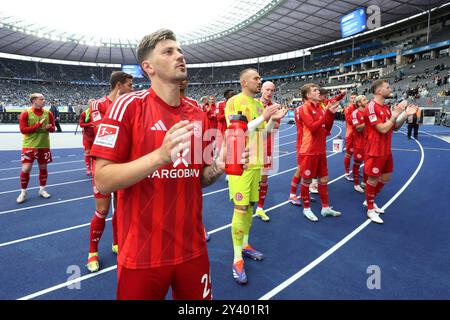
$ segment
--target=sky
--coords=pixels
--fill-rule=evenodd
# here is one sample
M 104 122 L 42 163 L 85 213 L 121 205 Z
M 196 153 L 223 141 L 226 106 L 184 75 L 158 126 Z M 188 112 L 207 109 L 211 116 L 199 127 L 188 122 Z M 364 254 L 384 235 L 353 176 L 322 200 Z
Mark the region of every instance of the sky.
M 14 1 L 2 1 L 0 12 L 4 15 L 11 15 L 42 26 L 46 26 L 71 33 L 90 35 L 96 37 L 104 37 L 134 39 L 140 38 L 144 35 L 160 28 L 170 28 L 176 33 L 187 33 L 212 22 L 230 6 L 235 0 L 168 0 L 164 1 L 146 0 L 123 0 L 119 1 L 113 0 L 85 0 L 69 1 L 41 0 L 37 1 L 21 0 Z

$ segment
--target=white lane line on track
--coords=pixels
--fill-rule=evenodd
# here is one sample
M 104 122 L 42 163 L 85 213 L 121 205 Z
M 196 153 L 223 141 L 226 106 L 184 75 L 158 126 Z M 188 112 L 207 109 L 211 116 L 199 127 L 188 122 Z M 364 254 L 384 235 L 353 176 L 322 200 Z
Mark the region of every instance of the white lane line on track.
M 82 162 L 86 161 L 84 159 L 82 160 L 76 160 L 64 162 L 53 162 L 48 164 L 48 166 L 52 166 L 66 164 Z M 4 168 L 0 169 L 0 171 L 17 170 L 19 170 L 23 167 L 12 167 L 10 168 Z M 54 156 L 53 159 L 55 158 Z

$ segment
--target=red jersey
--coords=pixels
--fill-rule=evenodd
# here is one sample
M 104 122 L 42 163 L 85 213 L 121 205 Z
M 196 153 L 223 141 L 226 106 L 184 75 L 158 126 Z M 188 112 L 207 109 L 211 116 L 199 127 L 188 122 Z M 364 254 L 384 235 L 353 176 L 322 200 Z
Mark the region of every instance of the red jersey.
M 20 131 L 22 134 L 31 134 L 36 132 L 42 125 L 38 123 L 32 126 L 28 126 L 28 112 L 22 112 L 20 115 L 19 121 L 19 125 Z M 49 124 L 53 124 L 51 128 L 46 131 L 50 132 L 54 132 L 55 130 L 55 125 L 54 118 L 52 112 L 49 111 L 48 115 L 49 117 Z M 41 117 L 44 113 L 44 109 L 38 109 L 32 108 L 32 112 L 37 115 L 35 116 Z
M 202 107 L 199 105 L 197 101 L 188 97 L 184 97 L 182 98 L 181 98 L 183 102 L 186 102 L 184 103 L 189 104 L 203 111 Z
M 118 263 L 126 268 L 141 269 L 179 264 L 198 257 L 207 252 L 202 216 L 202 194 L 201 177 L 204 164 L 203 151 L 207 146 L 202 140 L 204 131 L 208 129 L 208 120 L 203 112 L 182 100 L 178 107 L 171 107 L 158 97 L 151 87 L 150 89 L 127 94 L 119 97 L 105 116 L 93 145 L 91 153 L 97 157 L 107 159 L 117 163 L 126 163 L 137 159 L 159 148 L 168 130 L 181 120 L 188 120 L 194 123 L 194 131 L 191 148 L 183 151 L 174 162 L 160 168 L 151 175 L 132 186 L 118 191 L 118 234 L 119 246 Z
M 82 129 L 83 127 L 83 134 L 93 139 L 95 137 L 94 130 L 92 126 L 92 120 L 90 117 L 88 122 L 86 122 L 86 111 L 83 111 L 80 115 L 79 124 Z
M 209 126 L 212 128 L 217 128 L 218 126 L 218 121 L 217 116 L 219 112 L 219 111 L 218 107 L 214 104 L 210 106 L 210 111 L 207 111 L 207 116 L 209 120 Z
M 363 130 L 359 132 L 355 128 L 360 125 L 365 123 L 364 116 L 364 111 L 362 111 L 358 108 L 352 112 L 353 137 L 353 145 L 355 149 L 363 149 L 365 144 L 365 137 L 364 130 Z
M 308 100 L 302 107 L 299 112 L 302 123 L 303 124 L 302 143 L 300 150 L 300 155 L 317 155 L 326 154 L 326 139 L 327 133 L 332 126 L 334 121 L 334 116 L 332 112 L 328 110 L 324 110 L 319 103 L 315 104 Z
M 366 155 L 373 156 L 386 156 L 392 154 L 391 147 L 391 143 L 394 126 L 386 133 L 380 133 L 375 127 L 376 124 L 383 123 L 387 122 L 391 117 L 391 111 L 389 106 L 385 105 L 380 105 L 372 99 L 365 108 L 364 116 L 366 124 L 365 129 L 367 138 L 365 146 L 365 151 Z
M 344 116 L 346 124 L 346 133 L 345 138 L 351 137 L 353 134 L 353 120 L 352 115 L 356 108 L 355 108 L 354 104 L 350 104 L 345 108 L 344 112 Z
M 90 116 L 91 120 L 90 120 L 94 129 L 95 134 L 97 134 L 98 125 L 102 122 L 102 120 L 105 114 L 108 109 L 113 103 L 109 98 L 110 97 L 106 96 L 102 98 L 91 102 L 90 107 Z
M 217 119 L 218 123 L 224 123 L 226 128 L 225 110 L 226 105 L 226 101 L 222 101 L 218 103 L 217 108 L 218 108 Z
M 295 109 L 294 114 L 295 123 L 297 128 L 297 143 L 296 147 L 297 149 L 297 153 L 299 153 L 301 148 L 302 142 L 303 131 L 303 127 L 302 122 L 300 116 L 300 109 L 304 106 L 302 105 Z

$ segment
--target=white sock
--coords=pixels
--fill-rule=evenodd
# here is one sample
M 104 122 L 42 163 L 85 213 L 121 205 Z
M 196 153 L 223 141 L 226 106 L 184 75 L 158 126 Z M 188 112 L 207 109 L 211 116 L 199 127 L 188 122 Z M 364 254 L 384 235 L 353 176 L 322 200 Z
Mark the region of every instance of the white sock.
M 26 189 L 21 189 L 21 193 L 26 193 Z
M 45 186 L 40 186 L 39 189 L 40 191 L 45 190 Z

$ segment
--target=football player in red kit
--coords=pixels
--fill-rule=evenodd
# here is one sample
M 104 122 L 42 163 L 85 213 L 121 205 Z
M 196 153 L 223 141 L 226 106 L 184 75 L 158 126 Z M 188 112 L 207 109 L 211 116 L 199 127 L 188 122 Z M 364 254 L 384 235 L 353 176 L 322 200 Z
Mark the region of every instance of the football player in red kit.
M 309 187 L 314 177 L 318 177 L 319 181 L 318 190 L 322 204 L 322 208 L 321 212 L 322 216 L 332 216 L 337 217 L 341 215 L 341 212 L 333 210 L 329 205 L 328 196 L 328 174 L 326 152 L 326 136 L 331 129 L 334 121 L 334 115 L 339 105 L 338 101 L 330 102 L 324 110 L 320 104 L 320 88 L 315 84 L 307 84 L 301 87 L 301 93 L 305 103 L 300 110 L 300 117 L 302 124 L 303 131 L 302 138 L 302 143 L 299 154 L 301 157 L 300 171 L 302 180 L 301 189 L 301 196 L 304 209 L 303 213 L 310 221 L 318 221 L 318 219 L 311 210 L 310 203 Z
M 174 299 L 192 300 L 197 299 L 212 299 L 210 268 L 202 217 L 202 187 L 214 183 L 224 171 L 225 147 L 219 157 L 213 158 L 212 144 L 204 139 L 204 133 L 210 127 L 205 113 L 186 103 L 180 97 L 179 82 L 187 78 L 187 69 L 183 53 L 172 31 L 163 29 L 143 37 L 138 47 L 137 55 L 140 66 L 151 80 L 151 88 L 122 96 L 114 104 L 104 119 L 91 151 L 97 158 L 95 181 L 100 191 L 106 194 L 118 190 L 118 228 L 119 238 L 117 299 L 164 299 L 171 286 Z M 243 156 L 243 163 L 248 162 L 248 151 Z
M 363 95 L 358 95 L 354 100 L 354 104 L 356 108 L 352 113 L 353 136 L 352 141 L 354 149 L 353 151 L 354 159 L 353 168 L 354 190 L 361 193 L 365 192 L 363 188 L 361 187 L 359 179 L 360 179 L 360 167 L 364 159 L 365 133 L 365 124 L 364 115 L 365 107 L 370 101 Z M 368 182 L 367 181 L 367 175 L 364 174 L 364 183 Z
M 350 100 L 348 106 L 344 110 L 344 115 L 346 126 L 345 144 L 346 148 L 346 153 L 344 159 L 345 175 L 345 179 L 349 181 L 353 181 L 353 179 L 350 175 L 350 168 L 351 158 L 354 152 L 353 131 L 354 130 L 353 125 L 352 113 L 356 108 L 354 101 L 358 95 L 356 92 L 352 92 L 350 96 Z
M 386 183 L 391 179 L 393 168 L 393 161 L 391 143 L 393 131 L 400 129 L 408 116 L 416 113 L 419 108 L 415 105 L 408 105 L 407 99 L 394 106 L 393 112 L 389 106 L 385 104 L 385 100 L 392 96 L 392 90 L 387 80 L 380 79 L 374 81 L 371 86 L 371 91 L 375 98 L 365 106 L 365 127 L 367 140 L 365 146 L 365 166 L 364 171 L 368 177 L 365 193 L 366 193 L 366 199 L 363 205 L 368 207 L 367 216 L 373 221 L 382 225 L 383 221 L 378 215 L 385 212 L 375 204 L 375 197 L 381 190 Z
M 93 181 L 93 189 L 96 208 L 90 224 L 89 241 L 89 251 L 87 265 L 88 271 L 95 272 L 99 270 L 98 244 L 104 231 L 106 218 L 110 209 L 111 197 L 110 193 L 104 194 L 100 193 L 95 184 L 95 179 Z M 108 109 L 118 97 L 133 90 L 132 76 L 124 72 L 116 71 L 111 74 L 110 81 L 111 92 L 106 96 L 101 99 L 93 101 L 90 106 L 90 115 L 95 134 L 100 136 L 104 134 L 105 130 L 100 131 L 99 126 L 102 122 Z M 113 238 L 112 251 L 117 254 L 118 250 L 117 227 L 117 212 L 113 212 L 112 220 L 113 234 Z M 92 163 L 93 169 L 92 173 L 95 178 L 95 157 L 93 157 Z M 118 200 L 114 197 L 114 203 Z M 113 207 L 116 208 L 116 203 Z

